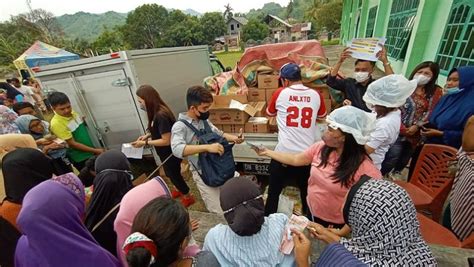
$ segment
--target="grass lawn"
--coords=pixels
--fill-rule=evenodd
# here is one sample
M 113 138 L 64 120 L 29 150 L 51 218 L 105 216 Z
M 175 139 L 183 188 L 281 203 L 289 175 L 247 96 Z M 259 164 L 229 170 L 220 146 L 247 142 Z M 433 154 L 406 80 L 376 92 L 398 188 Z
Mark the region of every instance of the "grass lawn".
M 233 70 L 240 59 L 243 53 L 244 52 L 238 51 L 234 52 L 226 52 L 214 53 L 224 66 L 225 67 L 231 67 Z

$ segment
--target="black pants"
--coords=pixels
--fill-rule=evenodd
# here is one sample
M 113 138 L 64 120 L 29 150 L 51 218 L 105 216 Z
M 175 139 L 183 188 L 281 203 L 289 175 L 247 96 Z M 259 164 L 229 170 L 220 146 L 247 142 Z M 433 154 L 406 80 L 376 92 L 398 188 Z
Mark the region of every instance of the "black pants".
M 414 150 L 411 143 L 409 141 L 403 140 L 400 136 L 395 143 L 389 149 L 386 154 L 383 162 L 381 172 L 383 176 L 393 170 L 395 172 L 401 172 L 405 168 L 409 161 L 412 155 Z
M 417 162 L 420 154 L 423 147 L 423 145 L 420 145 L 416 147 L 412 155 L 411 161 L 409 167 L 409 172 L 407 181 L 409 182 L 410 181 L 415 169 L 416 165 Z
M 172 156 L 163 166 L 165 174 L 171 179 L 171 181 L 176 188 L 183 194 L 188 194 L 190 190 L 184 179 L 181 174 L 181 162 L 182 160 L 173 156 Z M 163 162 L 166 158 L 160 158 Z
M 75 162 L 71 160 L 72 165 L 80 172 L 85 166 L 85 163 L 88 161 L 86 160 L 79 162 Z
M 279 200 L 279 197 L 283 189 L 291 182 L 296 183 L 300 191 L 300 195 L 302 203 L 303 214 L 308 214 L 308 207 L 306 199 L 307 194 L 308 182 L 311 166 L 302 166 L 300 167 L 288 166 L 272 159 L 269 168 L 270 176 L 267 201 L 265 207 L 265 215 L 267 216 L 273 213 L 277 212 Z

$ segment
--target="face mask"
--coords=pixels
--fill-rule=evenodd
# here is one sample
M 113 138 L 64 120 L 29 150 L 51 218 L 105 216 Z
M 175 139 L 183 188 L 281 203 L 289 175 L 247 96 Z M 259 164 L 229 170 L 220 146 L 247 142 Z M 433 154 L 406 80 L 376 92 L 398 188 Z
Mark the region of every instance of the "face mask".
M 415 74 L 414 76 L 414 80 L 417 80 L 417 85 L 426 85 L 431 79 L 431 77 L 423 75 L 424 74 Z
M 457 87 L 452 87 L 454 88 L 446 88 L 445 92 L 447 93 L 445 94 L 455 94 L 460 92 L 464 90 Z
M 368 78 L 369 80 L 369 72 L 355 72 L 354 75 L 355 80 L 359 83 L 366 81 Z
M 209 111 L 205 112 L 199 112 L 198 110 L 199 114 L 197 117 L 199 120 L 207 120 L 209 117 L 210 113 Z
M 146 106 L 144 104 L 140 103 L 139 104 L 141 110 L 146 111 Z
M 344 141 L 339 138 L 336 138 L 332 137 L 329 131 L 325 131 L 322 137 L 322 139 L 324 142 L 328 147 L 337 148 L 343 146 L 344 142 Z

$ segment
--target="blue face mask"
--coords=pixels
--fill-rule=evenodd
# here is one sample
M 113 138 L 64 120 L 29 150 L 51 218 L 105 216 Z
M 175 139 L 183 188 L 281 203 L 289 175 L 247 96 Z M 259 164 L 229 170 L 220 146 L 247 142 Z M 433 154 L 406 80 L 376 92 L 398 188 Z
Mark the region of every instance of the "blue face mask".
M 446 88 L 446 94 L 455 94 L 460 92 L 464 90 L 457 87 L 452 87 L 454 88 Z

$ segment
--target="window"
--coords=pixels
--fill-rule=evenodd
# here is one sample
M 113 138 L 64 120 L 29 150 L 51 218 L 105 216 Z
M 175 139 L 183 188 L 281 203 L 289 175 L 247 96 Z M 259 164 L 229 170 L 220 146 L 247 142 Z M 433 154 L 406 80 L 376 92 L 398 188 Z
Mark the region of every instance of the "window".
M 436 60 L 440 64 L 441 73 L 447 75 L 452 68 L 461 66 L 474 65 L 474 5 L 469 3 L 470 1 L 455 0 L 453 4 L 438 52 Z
M 374 31 L 375 21 L 377 13 L 377 6 L 370 8 L 368 16 L 366 31 L 366 38 L 371 37 L 373 37 Z
M 237 24 L 237 28 L 240 28 L 240 24 Z
M 231 26 L 231 31 L 234 31 L 234 24 L 229 25 Z
M 392 6 L 388 24 L 387 33 L 387 40 L 385 45 L 387 49 L 389 55 L 394 58 L 403 60 L 405 58 L 406 52 L 413 26 L 415 21 L 417 10 L 419 4 L 419 0 L 393 0 Z

